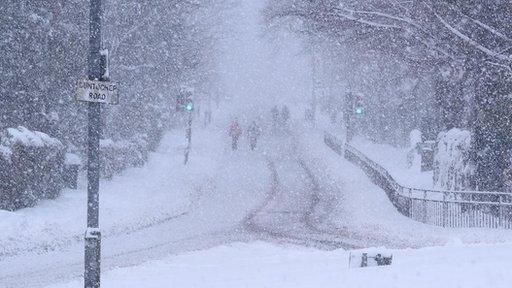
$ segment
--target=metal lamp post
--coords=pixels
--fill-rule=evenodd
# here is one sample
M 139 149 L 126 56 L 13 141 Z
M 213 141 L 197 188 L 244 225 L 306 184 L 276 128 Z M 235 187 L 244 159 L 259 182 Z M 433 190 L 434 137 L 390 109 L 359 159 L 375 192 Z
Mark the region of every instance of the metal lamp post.
M 84 288 L 100 288 L 101 239 L 101 235 L 99 227 L 99 188 L 100 166 L 100 138 L 102 129 L 101 114 L 101 103 L 116 104 L 119 102 L 118 84 L 109 81 L 108 76 L 108 50 L 101 50 L 101 36 L 102 0 L 90 0 L 89 39 L 88 74 L 87 80 L 78 80 L 76 84 L 76 100 L 88 103 L 88 120 L 87 179 L 88 183 L 87 188 L 87 228 L 85 234 L 85 255 Z
M 101 239 L 101 234 L 99 228 L 99 169 L 100 161 L 99 157 L 100 147 L 101 123 L 100 115 L 101 111 L 100 103 L 96 102 L 88 102 L 88 152 L 87 179 L 88 183 L 87 188 L 87 229 L 85 235 L 85 260 L 84 283 L 84 288 L 100 288 Z M 88 74 L 88 79 L 94 81 L 103 80 L 104 68 L 101 59 L 101 15 L 102 13 L 101 0 L 90 0 L 90 13 L 89 30 L 90 34 L 89 43 Z

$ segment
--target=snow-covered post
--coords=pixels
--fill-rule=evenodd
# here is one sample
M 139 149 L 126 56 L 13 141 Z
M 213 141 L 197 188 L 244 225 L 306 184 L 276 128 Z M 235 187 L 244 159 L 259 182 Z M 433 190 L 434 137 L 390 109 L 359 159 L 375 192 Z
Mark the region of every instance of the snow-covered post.
M 442 206 L 443 212 L 442 210 L 443 227 L 446 227 L 447 225 L 448 211 L 447 194 L 445 191 L 443 194 L 443 201 Z
M 408 190 L 408 216 L 409 218 L 413 218 L 413 205 L 412 192 L 412 188 L 407 188 Z
M 427 215 L 427 192 L 425 189 L 423 192 L 423 223 L 427 223 L 428 218 Z
M 501 194 L 497 197 L 499 197 L 498 217 L 499 218 L 498 221 L 499 228 L 503 228 L 503 209 L 502 196 Z

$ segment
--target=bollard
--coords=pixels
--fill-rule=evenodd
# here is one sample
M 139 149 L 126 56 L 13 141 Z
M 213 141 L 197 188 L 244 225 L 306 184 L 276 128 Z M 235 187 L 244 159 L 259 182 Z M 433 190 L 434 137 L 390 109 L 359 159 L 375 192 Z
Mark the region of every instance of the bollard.
M 352 253 L 352 251 L 349 255 L 349 268 L 364 267 L 386 266 L 392 264 L 393 256 L 391 253 L 382 253 L 356 252 Z
M 367 253 L 363 253 L 361 259 L 361 266 L 359 267 L 367 267 L 368 265 L 368 257 Z
M 66 165 L 64 166 L 63 175 L 63 181 L 66 187 L 73 189 L 77 189 L 78 183 L 78 176 L 79 166 L 81 165 L 72 164 L 70 165 Z

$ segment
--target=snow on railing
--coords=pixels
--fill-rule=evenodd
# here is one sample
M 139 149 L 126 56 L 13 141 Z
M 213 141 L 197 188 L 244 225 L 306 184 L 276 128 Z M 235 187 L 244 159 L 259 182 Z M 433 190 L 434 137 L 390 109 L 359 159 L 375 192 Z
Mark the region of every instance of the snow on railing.
M 448 191 L 407 187 L 398 183 L 386 169 L 349 144 L 344 144 L 332 134 L 324 133 L 324 143 L 333 150 L 361 168 L 374 183 L 383 189 L 392 203 L 401 214 L 423 223 L 447 227 L 476 227 L 512 229 L 512 194 L 503 192 L 471 191 Z

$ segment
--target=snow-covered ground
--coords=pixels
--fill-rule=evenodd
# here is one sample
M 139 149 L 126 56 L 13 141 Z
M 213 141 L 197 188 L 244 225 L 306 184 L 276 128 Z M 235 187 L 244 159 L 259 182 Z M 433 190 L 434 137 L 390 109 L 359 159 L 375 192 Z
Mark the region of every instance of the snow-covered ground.
M 193 145 L 188 166 L 183 165 L 184 131 L 180 129 L 168 132 L 157 152 L 152 154 L 149 161 L 144 167 L 131 169 L 109 181 L 102 181 L 100 205 L 100 227 L 102 231 L 102 266 L 105 271 L 118 266 L 133 265 L 152 259 L 159 259 L 163 255 L 210 247 L 223 243 L 247 238 L 236 233 L 247 214 L 265 200 L 269 185 L 269 174 L 266 158 L 261 152 L 249 151 L 244 137 L 241 143 L 241 149 L 235 153 L 231 151 L 229 138 L 226 134 L 227 119 L 217 118 L 214 124 L 203 130 L 198 124 L 193 133 Z M 35 207 L 14 212 L 2 212 L 3 216 L 1 221 L 4 232 L 0 237 L 2 255 L 0 259 L 0 287 L 36 287 L 80 275 L 83 269 L 83 232 L 85 228 L 85 190 L 82 186 L 78 191 L 65 191 L 62 196 L 53 201 L 47 201 Z
M 183 167 L 181 130 L 170 133 L 146 166 L 128 171 L 102 186 L 113 195 L 133 195 L 145 188 L 145 196 L 150 195 L 151 187 L 160 187 L 172 194 L 160 202 L 147 197 L 136 198 L 140 203 L 122 203 L 109 207 L 113 212 L 101 214 L 108 224 L 117 215 L 126 215 L 127 220 L 110 227 L 104 223 L 103 285 L 109 287 L 130 287 L 136 285 L 147 287 L 167 287 L 171 285 L 186 287 L 311 287 L 350 284 L 342 287 L 375 287 L 381 281 L 388 287 L 418 287 L 422 283 L 431 288 L 434 282 L 425 282 L 428 277 L 434 277 L 442 284 L 435 287 L 479 287 L 463 285 L 467 279 L 461 275 L 491 276 L 504 282 L 501 267 L 492 274 L 472 271 L 487 269 L 505 257 L 493 250 L 508 248 L 512 238 L 512 231 L 485 229 L 447 229 L 418 223 L 398 214 L 382 190 L 371 183 L 361 170 L 339 156 L 323 144 L 322 132 L 296 121 L 292 126 L 293 133 L 273 136 L 267 132 L 256 151 L 249 151 L 245 137 L 241 139 L 241 150 L 231 152 L 225 130 L 230 117 L 216 119 L 208 129 L 195 128 L 190 167 Z M 14 256 L 5 255 L 0 262 L 0 282 L 8 287 L 41 287 L 75 278 L 73 282 L 52 287 L 78 287 L 83 266 L 83 245 L 80 237 L 68 243 L 53 235 L 63 245 L 54 247 L 55 251 L 18 251 L 20 255 Z M 339 250 L 329 252 L 293 246 L 278 246 L 274 243 L 292 243 L 321 248 L 379 247 L 402 248 L 448 245 L 440 248 L 393 250 L 396 261 L 392 267 L 347 270 L 348 252 Z M 36 213 L 30 217 L 47 219 L 44 205 L 57 205 L 50 202 L 21 212 Z M 131 209 L 160 205 L 152 218 Z M 75 225 L 80 232 L 84 223 L 63 225 L 63 235 L 72 234 Z M 121 178 L 128 182 L 123 191 L 106 189 L 114 186 Z M 139 177 L 147 177 L 158 183 L 137 184 Z M 450 269 L 459 269 L 452 283 L 447 280 Z M 28 227 L 27 236 L 34 229 L 33 240 L 42 231 Z M 460 243 L 488 243 L 494 245 L 464 246 Z M 278 186 L 273 188 L 272 173 L 276 174 Z M 181 206 L 171 201 L 175 198 L 183 200 Z M 148 221 L 146 225 L 132 226 L 141 221 Z M 76 202 L 77 207 L 86 203 L 84 199 Z M 237 241 L 249 241 L 245 244 L 229 244 Z M 156 173 L 155 166 L 167 170 Z M 249 221 L 260 229 L 250 229 Z M 196 173 L 191 178 L 187 178 L 186 173 Z M 274 169 L 269 169 L 268 163 L 274 163 Z M 456 258 L 465 261 L 459 266 Z M 172 192 L 175 187 L 181 187 L 180 191 Z M 268 243 L 256 242 L 250 240 L 264 240 Z M 469 284 L 487 283 L 483 280 Z M 26 245 L 20 240 L 20 248 Z
M 256 242 L 251 244 L 237 243 L 213 248 L 208 250 L 191 252 L 179 255 L 169 256 L 157 261 L 147 262 L 139 266 L 116 269 L 105 273 L 102 278 L 102 287 L 121 288 L 207 287 L 212 288 L 246 287 L 307 288 L 316 287 L 331 288 L 344 287 L 348 288 L 363 287 L 402 288 L 419 287 L 458 288 L 510 287 L 512 279 L 511 268 L 512 244 L 463 246 L 455 244 L 450 246 L 418 249 L 393 250 L 371 249 L 369 250 L 393 253 L 394 258 L 392 266 L 353 268 L 348 267 L 349 252 L 343 250 L 325 251 L 294 246 Z M 50 286 L 46 288 L 76 288 L 83 287 L 82 281 L 78 279 L 69 283 Z
M 166 134 L 158 151 L 152 153 L 148 162 L 144 167 L 129 169 L 110 181 L 102 181 L 100 185 L 100 225 L 105 237 L 114 234 L 125 233 L 142 228 L 187 212 L 192 204 L 211 184 L 211 177 L 216 168 L 214 154 L 207 150 L 194 150 L 191 165 L 183 166 L 184 135 L 180 129 Z M 66 190 L 55 200 L 43 201 L 35 207 L 19 210 L 14 212 L 0 211 L 0 231 L 0 256 L 16 253 L 22 250 L 52 249 L 70 242 L 82 240 L 85 231 L 86 215 L 86 184 L 83 177 L 78 190 Z M 215 137 L 210 137 L 212 146 L 219 148 Z
M 433 189 L 433 171 L 422 172 L 417 167 L 411 168 L 407 167 L 407 155 L 410 148 L 396 147 L 391 145 L 375 143 L 366 138 L 356 135 L 352 140 L 350 144 L 387 170 L 401 185 L 416 188 Z M 331 123 L 327 116 L 319 113 L 317 117 L 317 122 L 316 126 L 319 130 L 327 132 L 335 136 L 339 139 L 344 141 L 345 137 L 345 131 L 342 123 Z
M 192 131 L 193 143 L 189 165 L 183 166 L 184 128 L 167 133 L 158 150 L 144 167 L 129 169 L 110 181 L 101 181 L 102 274 L 103 287 L 433 287 L 505 287 L 512 277 L 508 276 L 512 231 L 484 229 L 447 229 L 418 223 L 399 214 L 379 187 L 373 185 L 360 169 L 345 160 L 324 145 L 321 120 L 315 128 L 303 124 L 305 106 L 300 107 L 302 101 L 308 102 L 310 74 L 307 57 L 296 57 L 302 49 L 296 43 L 283 49 L 278 59 L 268 58 L 266 40 L 260 36 L 260 13 L 263 1 L 241 1 L 229 21 L 234 34 L 223 40 L 226 52 L 221 64 L 226 100 L 213 114 L 214 123 L 206 129 L 197 124 Z M 35 207 L 13 212 L 0 211 L 0 287 L 40 287 L 61 288 L 82 287 L 83 259 L 83 232 L 85 228 L 85 184 L 82 180 L 79 190 L 67 190 L 56 200 L 46 201 Z M 428 184 L 422 175 L 405 170 L 405 151 L 356 139 L 356 146 L 386 168 L 404 185 L 421 186 Z M 383 247 L 394 249 L 395 263 L 390 267 L 348 269 L 348 252 L 338 247 Z M 239 118 L 243 128 L 254 119 L 268 119 L 261 124 L 265 132 L 256 151 L 250 151 L 244 134 L 238 151 L 231 151 L 226 129 L 234 117 Z M 287 98 L 294 121 L 291 132 L 271 135 L 268 120 L 271 106 L 284 104 Z
M 332 207 L 328 222 L 346 233 L 353 243 L 363 247 L 382 246 L 399 248 L 420 247 L 435 245 L 443 245 L 454 242 L 475 243 L 489 243 L 512 242 L 512 231 L 501 229 L 463 229 L 445 228 L 423 224 L 412 220 L 398 213 L 387 197 L 384 191 L 372 183 L 363 171 L 334 152 L 323 143 L 323 132 L 297 126 L 296 130 L 301 131 L 301 146 L 300 150 L 305 161 L 317 178 L 322 194 L 320 194 L 322 201 L 332 204 L 324 207 Z
M 410 148 L 399 147 L 395 147 L 391 145 L 375 143 L 364 137 L 355 135 L 350 144 L 363 153 L 368 157 L 386 169 L 401 185 L 416 188 L 433 189 L 433 171 L 422 172 L 417 167 L 411 168 L 407 167 L 407 154 Z M 345 137 L 345 131 L 342 123 L 332 123 L 325 115 L 319 114 L 317 118 L 317 125 L 318 130 L 322 130 L 331 134 L 344 141 Z
M 402 185 L 409 187 L 431 189 L 433 188 L 433 172 L 431 171 L 423 172 L 407 167 L 407 158 L 408 148 L 402 148 L 396 147 L 386 144 L 380 144 L 372 142 L 362 137 L 355 137 L 351 144 L 362 152 L 371 159 L 383 167 Z

